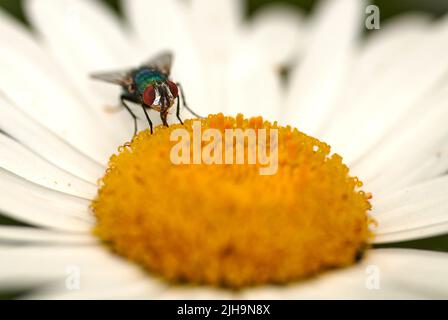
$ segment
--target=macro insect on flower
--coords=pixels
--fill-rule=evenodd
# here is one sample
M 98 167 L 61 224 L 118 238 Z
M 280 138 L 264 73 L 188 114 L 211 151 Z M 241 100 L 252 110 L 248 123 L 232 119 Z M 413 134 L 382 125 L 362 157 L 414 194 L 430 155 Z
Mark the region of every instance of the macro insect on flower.
M 201 118 L 197 114 L 188 107 L 185 100 L 183 89 L 180 83 L 176 83 L 169 80 L 173 57 L 172 53 L 168 52 L 163 52 L 152 58 L 138 67 L 125 70 L 91 74 L 92 78 L 119 85 L 124 89 L 120 97 L 121 105 L 130 113 L 134 121 L 134 136 L 137 131 L 137 117 L 126 102 L 131 102 L 140 104 L 144 112 L 149 125 L 151 133 L 153 133 L 153 125 L 146 109 L 152 109 L 158 111 L 163 125 L 168 127 L 167 118 L 169 111 L 177 99 L 176 116 L 180 123 L 184 124 L 180 117 L 180 103 L 179 90 L 182 97 L 183 106 L 195 116 Z

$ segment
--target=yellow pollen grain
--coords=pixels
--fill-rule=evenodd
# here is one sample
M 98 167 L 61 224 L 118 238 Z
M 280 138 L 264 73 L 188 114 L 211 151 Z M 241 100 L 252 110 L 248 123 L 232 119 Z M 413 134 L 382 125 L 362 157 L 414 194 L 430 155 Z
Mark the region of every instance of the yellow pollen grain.
M 173 282 L 241 288 L 254 285 L 287 283 L 306 278 L 331 268 L 350 266 L 358 260 L 370 238 L 369 225 L 371 221 L 368 215 L 370 195 L 360 190 L 362 184 L 356 177 L 352 177 L 338 154 L 330 155 L 330 146 L 295 129 L 264 121 L 261 117 L 245 119 L 240 114 L 235 118 L 216 114 L 200 120 L 186 120 L 183 126 L 157 127 L 152 136 L 148 130 L 141 132 L 129 143 L 119 148 L 118 153 L 110 158 L 109 167 L 101 181 L 97 198 L 91 204 L 97 220 L 94 232 L 116 253 L 140 264 L 151 273 Z M 273 175 L 259 175 L 259 165 L 241 164 L 189 164 L 175 165 L 170 160 L 170 151 L 175 142 L 170 142 L 170 134 L 174 129 L 185 128 L 192 134 L 192 121 L 201 121 L 202 129 L 215 128 L 222 131 L 226 128 L 278 129 L 278 171 Z

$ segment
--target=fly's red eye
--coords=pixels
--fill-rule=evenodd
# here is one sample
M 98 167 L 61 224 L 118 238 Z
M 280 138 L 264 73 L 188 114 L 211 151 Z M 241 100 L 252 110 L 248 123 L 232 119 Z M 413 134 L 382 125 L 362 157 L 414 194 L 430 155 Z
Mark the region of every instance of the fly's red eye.
M 155 90 L 153 86 L 148 86 L 143 93 L 143 100 L 145 104 L 149 106 L 153 105 L 155 98 L 156 95 Z
M 174 98 L 176 98 L 178 95 L 178 88 L 176 84 L 171 81 L 167 81 L 167 84 L 171 93 Z

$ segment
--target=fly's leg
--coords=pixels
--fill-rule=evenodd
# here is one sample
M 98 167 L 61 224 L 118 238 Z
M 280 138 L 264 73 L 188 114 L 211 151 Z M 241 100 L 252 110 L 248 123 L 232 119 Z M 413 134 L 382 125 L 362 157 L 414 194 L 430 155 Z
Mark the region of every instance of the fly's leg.
M 152 135 L 153 133 L 153 125 L 151 120 L 149 116 L 145 107 L 145 105 L 141 105 L 144 112 L 146 118 L 150 127 L 150 131 Z
M 130 114 L 132 116 L 134 123 L 134 136 L 136 135 L 137 131 L 137 117 L 132 111 L 129 106 L 125 103 L 125 101 L 129 101 L 133 102 L 132 100 L 128 100 L 130 99 L 125 95 L 121 95 L 120 98 L 122 104 L 125 108 Z
M 177 97 L 177 103 L 176 112 L 176 116 L 180 123 L 183 125 L 183 122 L 181 118 L 180 117 L 180 97 Z
M 196 113 L 191 109 L 188 106 L 186 102 L 184 91 L 182 85 L 180 83 L 176 83 L 176 84 L 180 89 L 180 91 L 182 99 L 183 107 L 189 111 L 192 114 L 198 118 L 204 118 L 202 117 Z M 178 115 L 178 119 L 182 122 Z M 178 113 L 179 111 L 179 105 L 178 107 Z

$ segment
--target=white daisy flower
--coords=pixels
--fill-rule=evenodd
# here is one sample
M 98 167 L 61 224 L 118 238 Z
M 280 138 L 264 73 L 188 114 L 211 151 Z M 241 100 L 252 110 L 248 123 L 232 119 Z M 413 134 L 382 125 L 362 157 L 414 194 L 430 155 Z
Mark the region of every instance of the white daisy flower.
M 124 24 L 98 2 L 83 0 L 40 1 L 30 0 L 24 6 L 34 29 L 30 32 L 4 13 L 0 13 L 0 90 L 0 213 L 27 226 L 0 225 L 0 291 L 34 288 L 27 298 L 70 299 L 84 298 L 198 299 L 239 298 L 262 299 L 340 298 L 448 298 L 448 284 L 445 280 L 448 266 L 448 255 L 429 251 L 397 249 L 368 249 L 367 255 L 357 264 L 319 274 L 311 279 L 278 286 L 259 286 L 236 291 L 205 286 L 191 287 L 172 284 L 142 270 L 139 266 L 109 251 L 91 231 L 96 222 L 88 207 L 97 194 L 97 180 L 103 176 L 108 158 L 132 135 L 133 127 L 127 112 L 111 112 L 106 105 L 116 106 L 119 89 L 88 80 L 90 72 L 131 66 L 164 49 L 171 49 L 175 54 L 173 77 L 184 85 L 190 105 L 199 115 L 215 113 L 257 115 L 291 125 L 330 144 L 333 151 L 343 156 L 351 171 L 365 183 L 363 189 L 373 193 L 371 214 L 378 223 L 372 243 L 398 242 L 448 233 L 448 162 L 446 125 L 448 89 L 445 83 L 448 20 L 431 21 L 422 15 L 407 16 L 391 22 L 366 40 L 360 39 L 366 4 L 358 0 L 323 1 L 309 19 L 291 8 L 269 8 L 259 13 L 249 22 L 242 20 L 242 2 L 194 0 L 189 3 L 172 0 L 131 0 L 122 2 L 128 25 Z M 288 90 L 284 88 L 279 71 L 284 66 L 292 66 Z M 147 123 L 140 121 L 140 129 Z

